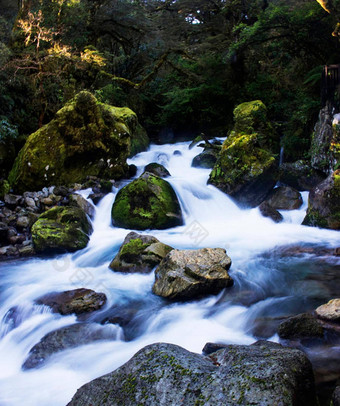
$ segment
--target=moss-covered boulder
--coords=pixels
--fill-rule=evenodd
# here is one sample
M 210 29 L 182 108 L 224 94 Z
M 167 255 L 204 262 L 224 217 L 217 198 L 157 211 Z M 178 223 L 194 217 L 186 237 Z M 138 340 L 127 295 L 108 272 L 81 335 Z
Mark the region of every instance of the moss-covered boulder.
M 112 208 L 112 221 L 115 226 L 140 230 L 153 229 L 164 229 L 177 226 L 183 223 L 180 206 L 176 195 L 173 189 L 169 183 L 163 179 L 145 171 L 140 177 L 121 189 L 118 193 Z
M 141 273 L 150 273 L 154 267 L 159 264 L 162 260 L 173 248 L 170 246 L 162 243 L 155 237 L 147 235 L 141 235 L 131 231 L 125 238 L 124 241 L 117 254 L 110 264 L 110 268 L 115 271 L 132 273 L 136 272 Z
M 139 124 L 135 113 L 127 108 L 119 108 L 98 102 L 90 92 L 83 91 L 56 113 L 55 119 L 34 133 L 29 136 L 24 146 L 20 152 L 10 173 L 9 180 L 16 191 L 39 190 L 48 185 L 53 185 L 67 184 L 84 181 L 87 176 L 91 175 L 103 178 L 118 179 L 126 175 L 128 171 L 126 160 L 131 154 L 135 140 L 139 138 L 144 131 Z
M 330 175 L 309 193 L 308 209 L 305 217 L 303 221 L 304 225 L 314 226 L 324 228 L 339 230 L 340 228 L 340 169 Z
M 210 175 L 209 182 L 217 187 L 232 197 L 238 202 L 245 205 L 254 207 L 261 203 L 276 183 L 277 177 L 277 161 L 274 153 L 278 147 L 276 134 L 267 119 L 266 108 L 262 101 L 257 100 L 251 102 L 243 103 L 235 108 L 234 113 L 235 123 L 234 128 L 224 142 L 219 156 L 215 165 Z
M 82 209 L 75 207 L 54 207 L 42 214 L 32 226 L 32 238 L 35 250 L 39 253 L 54 252 L 71 252 L 85 248 L 89 240 L 89 235 L 92 231 L 92 227 L 89 219 Z

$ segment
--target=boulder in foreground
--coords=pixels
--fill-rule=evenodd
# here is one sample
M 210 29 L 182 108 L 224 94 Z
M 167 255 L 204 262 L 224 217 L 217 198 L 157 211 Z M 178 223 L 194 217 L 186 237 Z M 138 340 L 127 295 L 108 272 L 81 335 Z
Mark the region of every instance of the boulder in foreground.
M 242 345 L 229 345 L 207 357 L 193 353 L 173 344 L 156 343 L 143 348 L 125 364 L 116 370 L 92 381 L 79 389 L 68 406 L 100 406 L 104 405 L 117 406 L 145 405 L 152 406 L 191 406 L 195 405 L 208 406 L 226 405 L 281 406 L 315 406 L 316 402 L 312 368 L 306 356 L 300 351 L 266 344 L 246 346 Z

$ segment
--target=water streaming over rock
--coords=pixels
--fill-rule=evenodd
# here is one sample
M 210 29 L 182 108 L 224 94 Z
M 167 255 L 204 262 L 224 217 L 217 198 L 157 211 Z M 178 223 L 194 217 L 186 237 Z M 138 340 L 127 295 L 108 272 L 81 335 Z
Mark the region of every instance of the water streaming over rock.
M 303 193 L 304 205 L 299 211 L 283 212 L 284 223 L 276 224 L 260 215 L 258 209 L 242 210 L 227 196 L 212 186 L 206 186 L 209 170 L 190 167 L 193 157 L 202 151 L 200 147 L 188 148 L 188 142 L 169 145 L 153 145 L 146 151 L 129 160 L 138 167 L 137 176 L 141 174 L 145 165 L 151 162 L 161 163 L 170 171 L 171 177 L 167 179 L 175 189 L 181 204 L 185 221 L 183 226 L 165 230 L 149 230 L 149 234 L 176 248 L 222 247 L 226 249 L 233 262 L 230 272 L 235 281 L 235 286 L 217 295 L 186 303 L 169 303 L 151 293 L 154 275 L 124 274 L 112 272 L 108 266 L 129 230 L 116 228 L 111 225 L 111 207 L 118 189 L 107 195 L 98 205 L 93 223 L 94 231 L 87 247 L 83 251 L 51 258 L 10 261 L 0 265 L 0 406 L 65 405 L 81 385 L 118 367 L 145 345 L 160 341 L 178 344 L 192 351 L 200 352 L 207 341 L 249 344 L 259 336 L 276 340 L 275 328 L 279 319 L 288 315 L 311 309 L 331 298 L 336 288 L 331 277 L 324 281 L 320 274 L 334 275 L 335 266 L 340 264 L 335 257 L 318 256 L 313 253 L 295 256 L 281 254 L 280 247 L 291 246 L 316 246 L 329 248 L 339 246 L 339 233 L 300 225 L 306 210 L 307 193 Z M 110 340 L 98 341 L 54 354 L 39 368 L 25 371 L 21 368 L 30 350 L 44 335 L 61 327 L 84 321 L 104 322 L 112 317 L 123 319 L 122 326 L 112 325 L 116 332 Z M 49 292 L 74 289 L 84 287 L 107 294 L 108 301 L 103 309 L 79 320 L 75 315 L 63 316 L 53 313 L 46 307 L 35 304 L 35 299 Z M 87 197 L 91 190 L 81 192 Z

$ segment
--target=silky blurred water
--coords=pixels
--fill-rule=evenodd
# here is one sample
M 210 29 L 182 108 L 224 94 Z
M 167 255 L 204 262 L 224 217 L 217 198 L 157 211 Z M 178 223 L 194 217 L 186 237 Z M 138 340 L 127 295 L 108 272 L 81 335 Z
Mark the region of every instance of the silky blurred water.
M 128 161 L 138 167 L 137 177 L 141 174 L 145 165 L 151 162 L 159 162 L 169 170 L 171 176 L 167 179 L 176 191 L 183 211 L 184 225 L 166 230 L 151 230 L 145 232 L 176 248 L 222 247 L 226 249 L 233 262 L 230 272 L 235 281 L 235 286 L 217 295 L 186 303 L 169 303 L 151 293 L 154 275 L 124 274 L 111 271 L 108 266 L 129 231 L 111 226 L 111 208 L 118 189 L 104 197 L 97 207 L 93 225 L 94 230 L 88 245 L 83 251 L 46 259 L 19 260 L 0 264 L 0 405 L 52 406 L 66 405 L 81 385 L 120 366 L 145 345 L 159 341 L 177 344 L 199 354 L 206 342 L 250 344 L 259 336 L 275 340 L 275 321 L 285 316 L 307 310 L 332 298 L 337 288 L 335 270 L 339 263 L 336 258 L 309 254 L 294 256 L 281 255 L 280 247 L 290 246 L 331 248 L 340 245 L 339 233 L 300 225 L 305 215 L 308 193 L 303 193 L 304 204 L 301 209 L 282 213 L 285 222 L 277 224 L 262 216 L 257 209 L 241 209 L 223 193 L 207 183 L 210 170 L 191 167 L 192 158 L 203 150 L 197 146 L 189 150 L 188 142 L 167 145 L 151 145 L 148 151 L 139 154 Z M 80 322 L 75 315 L 64 316 L 53 313 L 46 307 L 35 304 L 35 299 L 49 292 L 80 288 L 85 287 L 107 294 L 108 301 L 103 309 L 89 316 L 87 321 L 101 322 L 109 315 L 129 315 L 130 319 L 122 334 L 111 340 L 101 341 L 60 352 L 51 357 L 38 369 L 23 371 L 21 367 L 31 349 L 46 334 L 61 327 Z M 86 198 L 91 191 L 81 192 Z M 324 280 L 321 275 L 331 275 Z

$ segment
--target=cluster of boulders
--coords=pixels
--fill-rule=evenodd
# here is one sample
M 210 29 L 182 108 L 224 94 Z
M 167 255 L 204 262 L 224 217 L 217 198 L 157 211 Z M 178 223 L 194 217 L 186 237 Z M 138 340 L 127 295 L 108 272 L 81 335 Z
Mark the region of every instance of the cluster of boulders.
M 170 300 L 182 300 L 196 298 L 204 295 L 217 293 L 224 288 L 229 287 L 233 285 L 233 281 L 228 272 L 231 265 L 231 260 L 224 249 L 220 248 L 206 248 L 194 250 L 178 250 L 160 242 L 159 240 L 152 236 L 138 234 L 132 231 L 126 237 L 117 254 L 110 264 L 110 268 L 114 271 L 123 272 L 137 272 L 142 273 L 151 272 L 156 266 L 155 273 L 155 282 L 152 289 L 154 294 Z
M 92 229 L 89 218 L 94 216 L 96 207 L 77 192 L 82 189 L 92 188 L 91 198 L 96 203 L 107 193 L 112 190 L 113 183 L 93 177 L 89 177 L 84 185 L 76 184 L 71 187 L 59 186 L 45 187 L 39 192 L 25 192 L 21 195 L 6 193 L 0 201 L 0 258 L 23 256 L 30 256 L 37 252 L 73 251 L 85 247 Z
M 316 124 L 312 139 L 310 162 L 300 161 L 279 165 L 278 156 L 278 137 L 273 127 L 268 120 L 266 106 L 259 100 L 239 104 L 234 111 L 234 127 L 221 146 L 214 142 L 210 142 L 203 134 L 193 141 L 190 147 L 201 141 L 199 145 L 204 151 L 193 159 L 192 166 L 212 168 L 209 178 L 209 182 L 233 198 L 238 204 L 248 207 L 258 207 L 263 216 L 271 218 L 274 222 L 280 222 L 284 219 L 278 210 L 293 210 L 299 208 L 303 202 L 299 191 L 310 190 L 309 203 L 306 217 L 303 222 L 304 225 L 340 230 L 340 194 L 339 181 L 340 171 L 336 170 L 339 162 L 340 138 L 339 120 L 336 115 L 334 119 L 329 106 L 324 107 L 320 112 L 319 120 Z M 274 188 L 279 180 L 281 187 Z
M 318 307 L 313 312 L 300 314 L 290 317 L 282 322 L 278 327 L 278 334 L 283 345 L 301 350 L 306 353 L 311 361 L 313 366 L 316 383 L 322 385 L 327 388 L 326 394 L 328 398 L 332 397 L 333 406 L 340 406 L 340 386 L 337 380 L 340 374 L 339 354 L 340 336 L 340 298 L 336 298 Z

